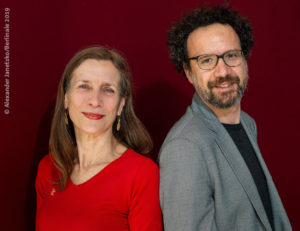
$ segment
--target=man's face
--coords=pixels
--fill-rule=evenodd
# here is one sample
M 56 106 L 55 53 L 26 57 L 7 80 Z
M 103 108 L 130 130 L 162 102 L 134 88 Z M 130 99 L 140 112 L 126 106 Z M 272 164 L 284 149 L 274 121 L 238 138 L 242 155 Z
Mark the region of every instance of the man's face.
M 241 64 L 235 67 L 230 67 L 225 64 L 223 59 L 220 58 L 215 68 L 211 70 L 203 70 L 199 68 L 196 60 L 190 60 L 190 71 L 185 66 L 185 73 L 190 83 L 194 85 L 196 91 L 203 101 L 210 106 L 213 106 L 217 108 L 229 108 L 240 103 L 240 100 L 247 85 L 248 77 L 247 64 L 244 58 Z M 238 36 L 231 26 L 216 23 L 205 27 L 198 28 L 190 34 L 187 40 L 187 45 L 188 57 L 193 57 L 208 54 L 215 54 L 220 55 L 230 50 L 241 50 L 240 40 Z

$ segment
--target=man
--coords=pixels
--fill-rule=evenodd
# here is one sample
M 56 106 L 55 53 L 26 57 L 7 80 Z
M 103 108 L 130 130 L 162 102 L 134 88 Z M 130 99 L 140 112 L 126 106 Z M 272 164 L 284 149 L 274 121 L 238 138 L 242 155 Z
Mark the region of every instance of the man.
M 248 77 L 247 62 L 253 42 L 251 26 L 247 20 L 241 16 L 229 6 L 216 6 L 214 7 L 205 7 L 195 10 L 172 26 L 168 34 L 168 44 L 171 58 L 180 72 L 184 73 L 189 82 L 194 86 L 196 92 L 192 102 L 184 116 L 176 123 L 169 133 L 163 145 L 159 156 L 160 170 L 160 197 L 164 220 L 165 231 L 197 231 L 201 230 L 242 231 L 253 231 L 268 230 L 283 231 L 292 230 L 289 221 L 276 189 L 258 148 L 255 121 L 241 109 L 240 101 L 247 85 Z

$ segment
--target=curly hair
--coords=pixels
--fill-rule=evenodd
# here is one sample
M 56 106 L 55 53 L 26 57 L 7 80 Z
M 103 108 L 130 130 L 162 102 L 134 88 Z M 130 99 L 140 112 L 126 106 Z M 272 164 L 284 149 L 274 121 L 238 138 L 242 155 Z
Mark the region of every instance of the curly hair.
M 200 27 L 204 27 L 216 23 L 230 25 L 234 30 L 237 34 L 240 40 L 241 46 L 244 56 L 248 59 L 250 55 L 251 49 L 254 43 L 252 35 L 252 28 L 249 22 L 245 17 L 241 17 L 238 12 L 234 10 L 227 4 L 222 4 L 224 5 L 209 7 L 205 6 L 194 10 L 187 15 L 185 15 L 177 22 L 172 26 L 168 32 L 167 40 L 167 44 L 169 49 L 170 57 L 171 61 L 176 65 L 176 68 L 179 72 L 184 73 L 183 63 L 186 63 L 188 69 L 190 65 L 188 61 L 187 46 L 187 40 L 189 35 L 196 29 Z

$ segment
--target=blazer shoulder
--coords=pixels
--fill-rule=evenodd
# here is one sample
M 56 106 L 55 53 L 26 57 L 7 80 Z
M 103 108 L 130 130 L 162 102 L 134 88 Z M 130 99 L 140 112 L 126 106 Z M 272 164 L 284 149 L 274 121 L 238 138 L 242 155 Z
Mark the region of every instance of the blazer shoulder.
M 158 160 L 161 165 L 165 161 L 178 161 L 190 163 L 193 162 L 200 162 L 207 158 L 207 155 L 212 152 L 212 150 L 215 146 L 216 134 L 206 123 L 199 115 L 194 113 L 188 109 L 186 113 L 182 116 L 180 120 L 176 122 L 169 132 L 161 148 L 158 156 Z
M 215 132 L 209 128 L 206 123 L 202 117 L 195 113 L 189 108 L 188 108 L 186 113 L 176 122 L 169 132 L 164 142 L 164 143 L 168 143 L 178 139 L 181 140 L 186 140 L 190 142 L 198 144 L 200 139 L 201 140 L 214 140 L 215 136 Z
M 241 117 L 245 120 L 250 122 L 254 122 L 255 123 L 254 119 L 247 113 L 245 111 L 241 111 Z
M 244 126 L 246 126 L 246 128 L 248 128 L 252 130 L 256 135 L 257 132 L 256 123 L 255 121 L 250 115 L 243 111 L 241 111 L 241 120 Z

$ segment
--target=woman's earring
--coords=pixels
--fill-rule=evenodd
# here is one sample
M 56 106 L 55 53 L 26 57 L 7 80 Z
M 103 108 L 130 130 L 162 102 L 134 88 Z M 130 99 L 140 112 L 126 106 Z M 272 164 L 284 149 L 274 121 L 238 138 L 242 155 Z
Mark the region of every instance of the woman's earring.
M 68 110 L 66 108 L 65 113 L 65 124 L 68 125 Z
M 117 123 L 116 130 L 119 131 L 121 126 L 120 121 L 120 116 L 117 116 L 117 121 L 118 119 Z

